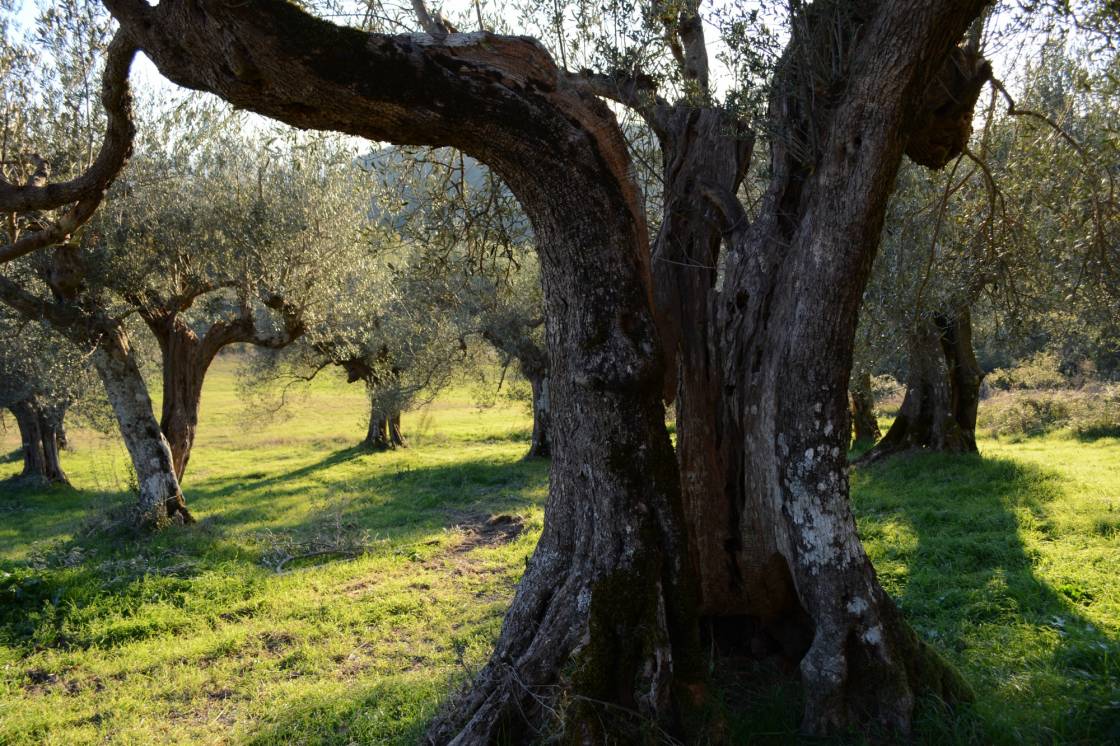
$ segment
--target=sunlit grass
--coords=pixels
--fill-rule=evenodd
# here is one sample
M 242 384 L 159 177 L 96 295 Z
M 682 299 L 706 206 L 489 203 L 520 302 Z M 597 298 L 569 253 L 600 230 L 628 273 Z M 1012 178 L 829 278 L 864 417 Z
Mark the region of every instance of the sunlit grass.
M 465 389 L 451 391 L 424 412 L 404 416 L 411 449 L 372 454 L 354 448 L 365 432 L 366 403 L 360 388 L 327 378 L 276 418 L 256 419 L 240 404 L 231 361 L 222 359 L 207 383 L 200 430 L 184 488 L 199 525 L 145 538 L 111 526 L 114 509 L 130 502 L 127 459 L 116 442 L 79 432 L 63 461 L 77 488 L 29 492 L 0 481 L 0 606 L 0 743 L 414 743 L 442 699 L 484 661 L 541 525 L 548 465 L 522 461 L 530 425 L 527 410 L 516 405 L 479 410 Z M 977 703 L 950 716 L 926 706 L 919 717 L 917 740 L 926 742 L 993 743 L 1106 742 L 1120 738 L 1120 439 L 1081 440 L 1060 433 L 1015 443 L 983 440 L 983 458 L 904 457 L 853 474 L 854 499 L 863 537 L 883 583 L 920 634 L 962 669 L 977 691 Z M 744 742 L 789 743 L 796 727 L 796 692 L 732 719 L 733 732 Z M 0 462 L 0 480 L 18 471 L 18 462 Z M 0 453 L 15 449 L 10 431 L 0 436 Z

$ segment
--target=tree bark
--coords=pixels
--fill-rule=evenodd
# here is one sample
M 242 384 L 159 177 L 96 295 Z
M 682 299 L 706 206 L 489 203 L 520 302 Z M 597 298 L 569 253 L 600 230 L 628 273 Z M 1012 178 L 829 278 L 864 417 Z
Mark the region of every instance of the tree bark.
M 174 471 L 171 450 L 156 421 L 150 397 L 126 333 L 119 327 L 115 329 L 104 329 L 97 341 L 93 362 L 104 386 L 136 473 L 138 493 L 138 523 L 159 529 L 171 523 L 194 523 L 193 518 L 187 508 Z
M 0 299 L 27 318 L 46 320 L 61 334 L 84 349 L 93 349 L 92 361 L 103 383 L 136 474 L 138 497 L 136 520 L 139 525 L 160 528 L 170 523 L 191 523 L 193 519 L 186 507 L 173 469 L 170 449 L 157 424 L 148 392 L 123 323 L 107 314 L 104 310 L 73 296 L 67 297 L 52 285 L 57 299 L 52 302 L 33 295 L 8 278 L 0 274 Z
M 649 290 L 648 245 L 639 197 L 630 179 L 627 148 L 612 114 L 601 101 L 569 86 L 545 51 L 531 40 L 487 34 L 388 37 L 343 29 L 309 17 L 287 2 L 228 3 L 203 0 L 147 4 L 110 0 L 110 9 L 165 75 L 182 84 L 214 92 L 239 105 L 293 124 L 403 143 L 456 146 L 498 170 L 527 211 L 539 242 L 550 353 L 550 396 L 553 402 L 553 460 L 544 532 L 509 610 L 494 654 L 469 691 L 433 724 L 428 738 L 436 743 L 481 743 L 531 732 L 559 702 L 570 702 L 561 724 L 574 740 L 630 739 L 644 721 L 673 722 L 677 705 L 697 699 L 702 678 L 689 563 L 681 560 L 679 483 L 660 400 L 662 367 Z
M 909 338 L 907 389 L 898 414 L 883 439 L 860 459 L 861 464 L 873 463 L 900 452 L 917 449 L 954 453 L 977 453 L 976 428 L 980 386 L 983 376 L 972 347 L 970 311 L 966 308 L 954 314 L 941 314 L 919 320 Z
M 299 314 L 290 308 L 280 296 L 270 296 L 265 302 L 281 311 L 284 318 L 284 330 L 277 334 L 265 335 L 258 333 L 251 309 L 243 308 L 238 316 L 213 323 L 200 338 L 183 317 L 183 312 L 189 309 L 197 297 L 211 288 L 200 287 L 159 303 L 148 304 L 136 299 L 140 314 L 159 344 L 161 352 L 163 391 L 160 428 L 170 447 L 176 478 L 181 484 L 189 461 L 197 430 L 203 385 L 209 367 L 221 349 L 236 343 L 247 343 L 278 350 L 292 343 L 304 333 L 304 327 Z
M 391 449 L 392 445 L 389 434 L 389 425 L 388 420 L 380 411 L 378 405 L 374 401 L 371 405 L 369 423 L 367 429 L 367 433 L 362 445 L 368 449 L 378 451 Z
M 753 134 L 729 111 L 716 107 L 698 107 L 684 103 L 660 114 L 657 129 L 662 150 L 665 186 L 662 223 L 651 255 L 659 328 L 668 359 L 665 399 L 676 402 L 677 454 L 690 553 L 699 573 L 701 612 L 727 614 L 741 608 L 743 597 L 735 580 L 739 573 L 735 558 L 739 537 L 736 515 L 728 501 L 712 498 L 727 491 L 720 414 L 722 403 L 721 373 L 713 346 L 715 336 L 713 299 L 723 234 L 717 208 L 703 195 L 713 190 L 734 196 L 744 178 L 753 150 Z
M 42 445 L 46 471 L 45 477 L 50 483 L 69 484 L 69 480 L 62 468 L 60 458 L 60 449 L 65 441 L 65 432 L 63 426 L 64 412 L 54 406 L 41 407 L 39 414 L 40 428 L 42 435 Z
M 548 459 L 551 455 L 550 419 L 551 421 L 549 389 L 547 374 L 529 377 L 531 388 L 533 425 L 530 448 L 525 459 L 541 458 Z
M 858 310 L 900 161 L 913 132 L 960 118 L 955 106 L 971 111 L 983 71 L 946 57 L 983 3 L 942 1 L 811 5 L 795 19 L 793 37 L 780 66 L 772 103 L 771 182 L 757 221 L 733 237 L 719 310 L 725 404 L 724 443 L 733 514 L 740 516 L 742 587 L 750 609 L 746 623 L 759 634 L 758 644 L 798 663 L 805 699 L 802 729 L 811 735 L 872 723 L 900 733 L 908 733 L 916 693 L 928 690 L 950 700 L 968 695 L 962 681 L 915 637 L 879 584 L 859 540 L 848 497 L 847 452 L 850 431 L 847 395 Z M 952 105 L 928 111 L 935 72 L 951 67 L 970 70 L 967 89 L 948 92 Z M 834 60 L 829 70 L 818 69 L 818 60 Z M 743 218 L 729 208 L 731 226 Z M 821 98 L 821 85 L 837 94 Z M 922 137 L 923 145 L 941 139 Z
M 158 329 L 149 323 L 161 347 L 163 389 L 160 428 L 169 444 L 176 478 L 182 483 L 197 429 L 203 382 L 211 360 L 207 358 L 198 338 L 177 314 L 166 319 Z
M 407 447 L 401 428 L 401 414 L 398 410 L 385 413 L 371 394 L 371 408 L 367 434 L 361 445 L 371 450 L 380 451 Z
M 866 372 L 855 376 L 850 393 L 851 407 L 851 415 L 853 426 L 853 444 L 861 445 L 872 444 L 882 437 L 875 412 L 875 403 L 872 390 L 870 373 Z
M 29 400 L 21 400 L 7 406 L 15 417 L 20 434 L 24 463 L 19 479 L 38 484 L 69 483 L 59 463 L 54 429 L 40 406 Z
M 486 34 L 388 37 L 338 29 L 277 0 L 232 4 L 211 0 L 166 0 L 154 8 L 138 0 L 105 0 L 118 19 L 164 74 L 181 84 L 214 92 L 238 105 L 293 124 L 407 144 L 457 146 L 498 170 L 524 206 L 539 240 L 549 342 L 555 452 L 544 531 L 506 618 L 494 655 L 464 696 L 434 723 L 428 737 L 435 743 L 484 743 L 502 737 L 520 741 L 562 701 L 564 736 L 574 742 L 633 741 L 641 728 L 634 718 L 669 722 L 702 695 L 692 557 L 684 547 L 679 476 L 664 425 L 662 365 L 650 301 L 648 246 L 640 200 L 629 180 L 626 146 L 608 109 L 558 71 L 543 49 L 529 40 Z M 792 620 L 812 635 L 800 665 L 806 692 L 805 730 L 815 732 L 871 720 L 906 730 L 916 689 L 952 690 L 946 671 L 922 649 L 881 589 L 859 544 L 846 496 L 847 387 L 856 312 L 907 133 L 948 118 L 958 126 L 961 112 L 951 101 L 929 106 L 928 85 L 982 0 L 862 3 L 812 33 L 846 43 L 809 57 L 851 65 L 851 74 L 820 95 L 782 98 L 774 110 L 780 135 L 775 138 L 775 176 L 762 219 L 736 247 L 719 313 L 726 394 L 734 415 L 721 422 L 729 475 L 747 568 L 773 568 L 743 580 L 752 604 Z M 925 136 L 921 158 L 956 145 Z M 803 74 L 797 94 L 816 94 L 812 74 Z
M 387 422 L 390 441 L 394 448 L 402 448 L 407 447 L 407 443 L 404 438 L 401 427 L 401 412 L 395 409 L 390 415 Z

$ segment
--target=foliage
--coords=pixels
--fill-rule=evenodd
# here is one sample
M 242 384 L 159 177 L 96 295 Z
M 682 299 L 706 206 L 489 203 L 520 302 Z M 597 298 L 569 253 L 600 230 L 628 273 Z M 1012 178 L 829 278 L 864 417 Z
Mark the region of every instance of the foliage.
M 1055 353 L 1048 351 L 1040 351 L 1012 368 L 995 370 L 985 379 L 991 387 L 999 390 L 1064 388 L 1069 385 L 1069 381 L 1061 372 L 1059 359 Z

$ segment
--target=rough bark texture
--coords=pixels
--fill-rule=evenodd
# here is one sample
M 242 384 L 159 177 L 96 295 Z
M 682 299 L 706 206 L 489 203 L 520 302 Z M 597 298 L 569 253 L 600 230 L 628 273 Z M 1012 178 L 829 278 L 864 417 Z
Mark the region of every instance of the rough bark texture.
M 665 399 L 676 401 L 677 447 L 690 552 L 699 574 L 702 611 L 725 614 L 742 605 L 743 596 L 732 579 L 739 574 L 734 548 L 740 541 L 736 515 L 729 501 L 712 498 L 726 491 L 719 412 L 722 404 L 721 372 L 712 345 L 714 334 L 714 293 L 723 232 L 717 209 L 705 195 L 709 192 L 735 195 L 750 163 L 754 136 L 727 110 L 683 104 L 661 113 L 657 127 L 663 155 L 665 188 L 663 219 L 652 253 L 655 295 L 660 329 L 669 364 Z
M 59 455 L 62 427 L 62 413 L 55 412 L 30 400 L 21 400 L 7 406 L 15 417 L 20 434 L 24 461 L 24 467 L 20 475 L 21 479 L 43 484 L 69 484 L 68 479 L 61 466 Z
M 859 375 L 853 376 L 853 382 L 850 393 L 852 427 L 853 433 L 853 443 L 863 445 L 872 444 L 882 436 L 875 412 L 875 403 L 871 383 L 871 377 L 869 373 L 865 372 Z
M 539 244 L 550 351 L 550 396 L 553 403 L 553 458 L 544 532 L 511 605 L 493 656 L 468 692 L 434 723 L 428 738 L 435 743 L 487 743 L 502 733 L 516 741 L 535 727 L 557 727 L 544 716 L 557 701 L 570 701 L 562 724 L 571 740 L 594 742 L 638 730 L 642 721 L 673 719 L 673 704 L 697 698 L 699 690 L 682 688 L 701 678 L 689 563 L 682 561 L 678 475 L 664 421 L 662 368 L 649 291 L 648 246 L 638 196 L 630 181 L 627 149 L 612 114 L 600 100 L 569 85 L 544 50 L 532 40 L 488 34 L 382 36 L 341 29 L 306 16 L 290 3 L 275 1 L 233 4 L 205 0 L 165 2 L 152 9 L 144 3 L 111 0 L 107 4 L 165 76 L 185 85 L 215 92 L 233 103 L 298 126 L 331 129 L 396 143 L 457 146 L 500 172 L 532 220 Z
M 849 430 L 847 392 L 858 309 L 900 160 L 913 132 L 937 122 L 922 111 L 923 91 L 938 83 L 928 71 L 937 71 L 982 5 L 979 1 L 844 3 L 814 5 L 794 19 L 794 38 L 783 59 L 773 101 L 772 180 L 758 219 L 733 239 L 720 307 L 726 412 L 725 431 L 729 485 L 741 523 L 743 582 L 753 618 L 760 621 L 774 648 L 798 660 L 806 701 L 802 729 L 814 735 L 869 722 L 902 732 L 908 731 L 916 692 L 930 690 L 951 699 L 965 694 L 960 682 L 911 632 L 880 585 L 858 539 L 848 498 L 847 457 Z M 953 105 L 971 107 L 974 98 Z
M 875 462 L 897 453 L 917 449 L 956 453 L 976 453 L 977 449 L 975 434 L 980 387 L 983 377 L 972 346 L 970 312 L 965 309 L 951 315 L 942 314 L 919 320 L 909 339 L 907 389 L 898 414 L 887 433 L 877 445 L 860 459 L 861 464 Z
M 544 531 L 504 624 L 494 656 L 468 691 L 428 734 L 435 743 L 486 743 L 502 735 L 516 742 L 558 701 L 566 701 L 565 736 L 576 743 L 634 739 L 633 718 L 667 720 L 672 696 L 698 680 L 692 555 L 684 550 L 678 476 L 659 401 L 664 384 L 650 304 L 648 246 L 639 202 L 629 182 L 626 151 L 613 116 L 530 40 L 485 34 L 387 37 L 340 30 L 277 0 L 233 4 L 210 0 L 165 0 L 154 8 L 138 0 L 106 0 L 116 16 L 168 78 L 292 124 L 408 144 L 457 146 L 498 170 L 528 212 L 539 240 L 549 339 L 554 458 Z M 743 232 L 743 217 L 725 206 L 735 244 L 717 312 L 726 415 L 720 421 L 728 516 L 737 516 L 739 544 L 726 547 L 728 572 L 755 617 L 793 630 L 784 643 L 799 658 L 806 694 L 805 729 L 815 733 L 871 720 L 904 731 L 919 688 L 959 695 L 955 679 L 918 643 L 880 587 L 859 543 L 847 499 L 847 385 L 857 310 L 902 152 L 935 166 L 955 149 L 974 99 L 953 88 L 954 71 L 932 81 L 982 3 L 978 0 L 817 3 L 798 15 L 774 106 L 773 181 L 757 222 Z M 975 70 L 953 58 L 971 91 Z M 682 45 L 700 38 L 694 22 Z
M 131 113 L 131 95 L 128 83 L 129 70 L 137 48 L 125 33 L 117 33 L 108 47 L 102 81 L 101 99 L 106 111 L 106 132 L 97 158 L 83 174 L 66 182 L 50 183 L 50 165 L 41 159 L 31 183 L 16 186 L 0 178 L 0 212 L 23 212 L 31 210 L 47 210 L 73 203 L 55 222 L 40 224 L 37 229 L 25 232 L 22 236 L 10 235 L 8 244 L 0 244 L 0 264 L 41 249 L 65 242 L 93 216 L 112 181 L 123 168 L 132 151 L 134 128 Z
M 377 403 L 373 401 L 371 408 L 370 418 L 366 436 L 362 444 L 366 448 L 377 451 L 394 449 L 407 446 L 401 430 L 401 412 L 395 411 L 387 414 L 382 411 Z
M 131 458 L 137 477 L 139 523 L 159 528 L 170 523 L 190 523 L 194 520 L 187 508 L 174 472 L 171 450 L 155 419 L 151 399 L 124 330 L 105 330 L 97 341 L 93 362 L 105 388 L 107 396 L 116 416 L 121 434 Z

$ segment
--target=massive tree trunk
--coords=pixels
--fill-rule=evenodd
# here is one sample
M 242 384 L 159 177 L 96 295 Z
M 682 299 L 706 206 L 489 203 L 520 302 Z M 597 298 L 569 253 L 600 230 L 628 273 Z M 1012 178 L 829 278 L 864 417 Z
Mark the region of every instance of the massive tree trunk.
M 121 434 L 131 458 L 137 476 L 139 523 L 159 528 L 170 523 L 190 523 L 194 520 L 187 508 L 174 471 L 171 450 L 156 421 L 151 400 L 126 333 L 120 327 L 102 329 L 93 357 L 93 363 L 102 381 L 117 420 Z
M 975 435 L 980 386 L 983 376 L 973 350 L 970 313 L 967 308 L 954 314 L 939 314 L 931 318 L 921 318 L 909 337 L 907 389 L 899 412 L 887 433 L 875 447 L 861 458 L 860 463 L 871 463 L 903 451 L 918 449 L 956 453 L 976 453 L 977 448 Z
M 721 373 L 714 350 L 714 291 L 723 233 L 717 210 L 705 194 L 713 189 L 734 196 L 746 172 L 752 152 L 753 136 L 727 109 L 681 104 L 662 114 L 656 125 L 662 150 L 665 187 L 663 218 L 651 257 L 659 327 L 669 363 L 665 399 L 676 401 L 677 451 L 690 552 L 699 574 L 701 611 L 725 614 L 742 604 L 743 597 L 732 578 L 739 572 L 727 548 L 740 542 L 736 515 L 727 500 L 712 499 L 726 490 L 719 411 L 722 405 Z
M 681 559 L 679 482 L 661 405 L 662 367 L 649 290 L 648 243 L 638 194 L 630 180 L 626 145 L 612 114 L 601 101 L 568 85 L 543 48 L 529 40 L 488 34 L 389 37 L 342 29 L 309 17 L 287 2 L 228 3 L 204 0 L 147 4 L 112 0 L 107 5 L 165 75 L 183 84 L 216 92 L 234 103 L 299 126 L 335 129 L 384 141 L 457 146 L 495 168 L 519 198 L 534 225 L 540 251 L 550 354 L 550 396 L 553 403 L 553 458 L 544 532 L 509 610 L 493 657 L 477 676 L 474 686 L 434 723 L 429 737 L 436 743 L 486 743 L 503 733 L 513 740 L 548 722 L 547 713 L 567 701 L 562 725 L 573 740 L 631 739 L 649 721 L 670 722 L 677 704 L 696 699 L 701 675 L 689 563 Z
M 929 690 L 950 700 L 967 694 L 962 682 L 914 635 L 880 585 L 859 541 L 848 497 L 847 456 L 849 429 L 847 394 L 858 308 L 877 246 L 886 206 L 904 150 L 918 161 L 937 167 L 961 149 L 970 111 L 988 70 L 972 56 L 949 52 L 982 2 L 816 4 L 794 18 L 794 35 L 782 63 L 772 102 L 771 184 L 757 221 L 733 237 L 719 310 L 725 404 L 724 442 L 733 514 L 740 516 L 741 548 L 736 557 L 749 610 L 743 625 L 779 654 L 798 662 L 805 698 L 803 730 L 816 735 L 871 721 L 891 730 L 908 732 L 916 693 Z M 729 204 L 731 223 L 742 219 Z M 936 82 L 927 71 L 944 71 Z M 960 74 L 965 86 L 950 85 Z M 836 95 L 821 97 L 822 86 Z
M 547 374 L 543 375 L 529 376 L 531 388 L 533 425 L 530 448 L 525 459 L 540 458 L 549 458 L 551 454 L 551 407 Z
M 511 606 L 493 657 L 468 692 L 434 723 L 429 738 L 439 744 L 521 740 L 563 701 L 565 737 L 573 742 L 633 741 L 649 721 L 670 719 L 700 694 L 692 556 L 684 549 L 678 473 L 664 425 L 662 368 L 650 304 L 648 246 L 640 203 L 628 178 L 626 147 L 608 109 L 562 75 L 539 46 L 527 40 L 486 34 L 389 37 L 336 29 L 279 0 L 232 4 L 211 0 L 165 0 L 154 8 L 136 0 L 105 0 L 117 18 L 164 74 L 181 84 L 217 93 L 233 103 L 302 127 L 325 128 L 405 144 L 458 146 L 498 170 L 527 210 L 539 240 L 549 343 L 555 451 L 544 531 Z M 725 394 L 732 413 L 721 423 L 727 481 L 735 490 L 726 515 L 739 517 L 740 547 L 728 546 L 728 563 L 748 570 L 738 581 L 753 611 L 807 633 L 800 666 L 806 689 L 806 730 L 817 732 L 870 719 L 905 731 L 917 689 L 953 690 L 946 671 L 922 649 L 879 586 L 856 535 L 846 495 L 847 385 L 856 312 L 901 153 L 923 110 L 967 124 L 974 95 L 960 106 L 922 100 L 931 76 L 982 4 L 979 0 L 829 3 L 835 13 L 794 36 L 816 39 L 801 56 L 839 66 L 842 77 L 823 86 L 808 70 L 777 98 L 773 187 L 760 220 L 737 246 L 719 309 Z M 945 143 L 923 131 L 917 157 L 933 163 Z
M 854 376 L 850 392 L 853 439 L 853 444 L 865 445 L 872 444 L 881 437 L 881 433 L 875 411 L 875 403 L 871 383 L 871 374 L 865 371 Z
M 48 408 L 43 407 L 31 400 L 21 400 L 7 406 L 15 417 L 20 434 L 24 461 L 24 468 L 19 478 L 38 483 L 49 484 L 69 484 L 68 479 L 63 470 L 59 458 L 59 434 L 61 430 L 61 416 Z

